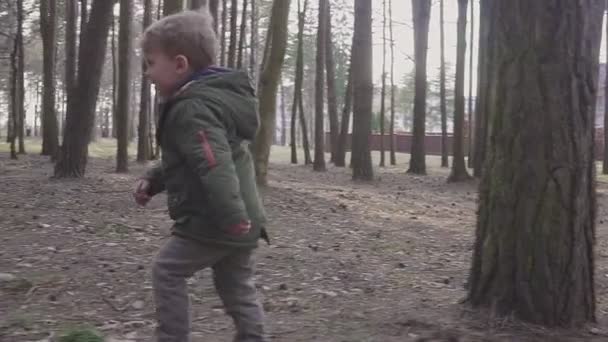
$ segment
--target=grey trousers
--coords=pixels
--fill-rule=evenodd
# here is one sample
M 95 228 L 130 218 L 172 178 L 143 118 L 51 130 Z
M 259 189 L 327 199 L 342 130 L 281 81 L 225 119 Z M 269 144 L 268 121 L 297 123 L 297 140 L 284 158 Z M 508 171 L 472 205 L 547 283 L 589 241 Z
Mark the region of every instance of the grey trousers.
M 264 316 L 263 309 L 257 299 L 256 290 L 253 279 L 254 271 L 253 250 L 224 247 L 203 244 L 179 237 L 173 236 L 166 243 L 159 252 L 154 262 L 153 269 L 153 283 L 158 325 L 156 332 L 158 342 L 190 342 L 190 306 L 186 280 L 196 272 L 212 266 L 215 287 L 224 305 L 227 314 L 231 316 L 235 324 L 237 332 L 234 341 L 243 342 L 257 342 L 266 341 L 263 324 Z

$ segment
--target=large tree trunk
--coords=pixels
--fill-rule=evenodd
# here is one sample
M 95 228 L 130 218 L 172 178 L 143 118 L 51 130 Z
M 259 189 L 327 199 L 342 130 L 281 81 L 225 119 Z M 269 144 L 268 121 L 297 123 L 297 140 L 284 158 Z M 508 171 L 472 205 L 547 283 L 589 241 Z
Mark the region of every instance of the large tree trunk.
M 469 67 L 469 81 L 468 104 L 468 122 L 466 130 L 467 134 L 467 166 L 471 168 L 473 167 L 473 131 L 474 127 L 473 114 L 473 64 L 474 42 L 474 19 L 475 15 L 474 10 L 474 5 L 475 1 L 473 0 L 470 3 L 471 12 L 470 13 L 470 42 Z
M 490 19 L 495 15 L 496 0 L 482 0 L 480 3 L 480 16 L 479 43 L 478 70 L 477 93 L 475 109 L 474 127 L 473 152 L 473 173 L 475 177 L 480 177 L 482 174 L 483 165 L 485 161 L 488 142 L 489 126 L 489 105 L 493 92 L 493 87 L 495 83 L 494 77 L 497 69 L 494 58 L 495 42 L 490 40 L 490 36 L 494 34 L 496 23 Z
M 389 29 L 390 51 L 390 82 L 391 86 L 390 93 L 390 112 L 391 110 L 390 119 L 390 164 L 394 166 L 396 163 L 396 157 L 395 134 L 394 130 L 395 128 L 395 95 L 394 72 L 394 49 L 392 13 L 392 0 L 389 0 L 389 7 L 388 11 L 389 15 Z
M 383 0 L 382 5 L 383 11 L 382 34 L 382 46 L 383 50 L 382 59 L 381 91 L 381 97 L 379 121 L 380 129 L 380 159 L 379 166 L 384 168 L 385 164 L 385 147 L 384 143 L 385 129 L 385 116 L 386 88 L 386 55 L 387 51 L 386 46 L 386 0 Z
M 219 9 L 219 0 L 209 0 L 209 10 L 213 18 L 214 22 L 213 24 L 214 30 L 217 34 L 218 33 L 219 15 L 218 11 Z
M 287 42 L 287 29 L 290 0 L 275 0 L 273 3 L 269 29 L 271 39 L 272 39 L 267 61 L 260 76 L 260 81 L 258 86 L 259 92 L 259 111 L 261 119 L 261 126 L 253 146 L 255 157 L 256 176 L 258 183 L 263 185 L 267 184 L 267 180 L 268 164 L 274 129 L 276 122 L 276 98 L 277 90 L 285 55 Z
M 476 238 L 469 284 L 469 302 L 475 307 L 486 308 L 499 315 L 514 315 L 523 320 L 550 326 L 579 326 L 595 320 L 594 261 L 596 201 L 595 191 L 594 142 L 595 105 L 599 54 L 604 1 L 588 0 L 574 2 L 570 0 L 496 1 L 496 11 L 487 19 L 499 23 L 487 38 L 497 43 L 495 59 L 501 70 L 496 75 L 496 96 L 491 97 L 492 128 L 486 167 L 481 181 Z
M 373 171 L 370 146 L 373 89 L 372 72 L 373 57 L 372 50 L 372 7 L 371 0 L 355 0 L 355 9 L 354 32 L 352 54 L 352 64 L 351 68 L 353 79 L 353 93 L 354 97 L 353 114 L 352 156 L 353 180 L 360 180 L 369 181 L 373 179 Z
M 413 18 L 414 26 L 415 74 L 415 91 L 414 108 L 413 131 L 410 165 L 407 173 L 420 174 L 426 174 L 425 149 L 426 100 L 427 82 L 427 74 L 426 70 L 427 58 L 428 40 L 429 22 L 431 7 L 431 0 L 412 0 Z
M 77 18 L 78 6 L 76 0 L 65 0 L 66 11 L 65 34 L 65 82 L 64 93 L 69 94 L 74 86 L 76 78 L 76 65 L 77 55 L 76 57 L 77 49 Z
M 353 86 L 352 81 L 353 75 L 352 62 L 352 47 L 351 49 L 351 56 L 349 68 L 348 73 L 348 77 L 347 84 L 345 90 L 344 101 L 342 115 L 340 123 L 340 133 L 339 138 L 337 144 L 336 153 L 336 157 L 334 161 L 336 167 L 346 167 L 345 160 L 347 140 L 349 132 L 350 120 L 350 115 L 352 111 L 352 104 Z
M 220 65 L 225 66 L 226 64 L 226 43 L 227 25 L 228 11 L 227 2 L 230 0 L 221 0 L 222 2 L 221 28 L 220 43 Z
M 183 0 L 163 0 L 163 16 L 166 16 L 180 12 L 183 10 L 184 6 Z
M 150 136 L 151 90 L 151 86 L 149 78 L 145 76 L 141 78 L 140 102 L 139 115 L 138 132 L 137 161 L 141 163 L 152 158 L 152 153 L 150 141 Z M 144 0 L 143 31 L 152 23 L 152 0 Z M 142 74 L 145 70 L 145 61 L 142 60 Z
M 458 0 L 458 11 L 457 34 L 458 38 L 457 51 L 455 89 L 454 135 L 453 138 L 453 157 L 451 173 L 448 178 L 448 182 L 456 182 L 470 179 L 466 168 L 464 152 L 464 125 L 465 105 L 464 92 L 465 82 L 464 78 L 466 53 L 466 34 L 467 12 L 467 6 L 468 0 Z
M 247 12 L 248 2 L 247 0 L 243 0 L 242 7 L 242 11 L 240 31 L 238 47 L 237 66 L 236 64 L 237 69 L 244 69 L 244 63 L 243 65 L 244 55 L 244 48 L 247 26 Z
M 79 58 L 78 63 L 77 82 L 73 92 L 68 95 L 66 121 L 66 128 L 59 158 L 55 166 L 55 177 L 82 177 L 85 173 L 88 157 L 88 146 L 95 117 L 95 110 L 106 49 L 107 38 L 113 15 L 113 2 L 102 0 L 95 0 L 92 5 L 91 14 L 79 47 L 79 56 L 89 56 L 85 58 Z M 88 53 L 95 50 L 94 54 Z
M 238 31 L 238 0 L 232 0 L 230 10 L 231 10 L 230 17 L 230 32 L 228 54 L 228 68 L 236 68 L 236 54 Z
M 55 0 L 49 0 L 47 1 L 42 1 L 40 7 L 40 17 L 41 33 L 43 45 L 43 88 L 42 111 L 42 155 L 47 155 L 54 159 L 59 150 L 58 126 L 55 108 L 55 79 L 54 75 L 55 71 L 56 49 L 56 9 L 57 5 Z
M 332 36 L 332 22 L 331 7 L 329 1 L 327 2 L 326 23 L 326 39 L 325 43 L 326 47 L 325 55 L 327 82 L 327 102 L 330 130 L 330 147 L 331 154 L 330 161 L 335 162 L 336 151 L 339 134 L 338 108 L 336 90 L 336 67 L 334 57 L 334 46 Z
M 444 4 L 444 0 L 440 0 L 440 60 L 441 58 L 440 67 L 440 99 L 441 121 L 441 167 L 449 167 L 448 156 L 448 142 L 446 96 L 446 77 L 445 54 L 445 37 Z
M 131 93 L 131 51 L 133 47 L 132 40 L 132 33 L 131 24 L 133 16 L 133 5 L 131 0 L 120 0 L 120 18 L 118 55 L 119 63 L 125 71 L 120 73 L 118 81 L 117 114 L 117 157 L 116 172 L 128 172 L 128 167 L 129 121 L 129 108 Z
M 326 30 L 327 21 L 326 16 L 328 6 L 326 0 L 319 0 L 318 19 L 317 42 L 315 76 L 315 139 L 314 154 L 313 171 L 326 171 L 325 158 L 325 146 L 324 111 L 325 59 L 326 47 L 325 40 L 327 39 Z
M 24 48 L 24 36 L 23 32 L 24 26 L 24 17 L 23 0 L 17 0 L 17 31 L 16 38 L 18 47 L 17 66 L 17 85 L 18 89 L 17 94 L 18 94 L 17 111 L 18 115 L 16 129 L 17 127 L 18 145 L 18 154 L 26 154 L 24 140 L 25 124 L 25 88 L 24 75 L 25 71 Z
M 192 10 L 197 10 L 201 8 L 202 7 L 206 7 L 207 5 L 207 0 L 190 0 L 189 8 Z

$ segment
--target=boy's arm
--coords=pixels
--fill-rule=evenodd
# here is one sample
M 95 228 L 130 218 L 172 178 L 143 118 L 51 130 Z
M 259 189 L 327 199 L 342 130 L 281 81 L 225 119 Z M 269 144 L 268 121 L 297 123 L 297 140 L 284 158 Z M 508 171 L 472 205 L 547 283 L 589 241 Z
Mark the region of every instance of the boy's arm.
M 178 149 L 185 158 L 188 165 L 198 176 L 208 196 L 208 202 L 211 207 L 211 212 L 215 213 L 220 222 L 221 228 L 238 235 L 247 232 L 250 226 L 250 221 L 240 191 L 240 185 L 233 160 L 231 147 L 228 142 L 224 126 L 208 109 L 195 103 L 186 103 L 178 115 L 174 124 L 170 125 L 169 132 L 175 140 Z

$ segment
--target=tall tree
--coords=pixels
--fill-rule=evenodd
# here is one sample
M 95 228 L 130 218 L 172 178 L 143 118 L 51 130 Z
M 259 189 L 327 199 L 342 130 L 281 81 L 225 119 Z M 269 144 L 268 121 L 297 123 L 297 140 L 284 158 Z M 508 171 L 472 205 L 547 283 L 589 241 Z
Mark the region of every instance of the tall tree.
M 595 320 L 594 257 L 596 204 L 593 146 L 594 140 L 595 104 L 604 1 L 589 0 L 576 2 L 568 0 L 515 0 L 510 2 L 496 1 L 488 19 L 495 24 L 488 39 L 497 43 L 494 59 L 501 68 L 496 74 L 495 91 L 501 96 L 490 97 L 492 130 L 486 165 L 481 182 L 476 236 L 469 285 L 468 301 L 475 307 L 486 308 L 499 315 L 513 315 L 521 319 L 550 326 L 579 326 Z
M 429 22 L 431 7 L 431 0 L 412 0 L 414 32 L 415 68 L 416 78 L 414 105 L 413 134 L 412 140 L 410 165 L 407 173 L 422 174 L 426 174 L 425 149 L 426 100 L 427 84 L 427 72 L 426 70 L 427 58 Z
M 294 90 L 292 108 L 290 141 L 291 149 L 291 162 L 297 165 L 297 149 L 296 130 L 298 111 L 301 107 L 303 110 L 302 101 L 302 90 L 304 65 L 303 60 L 303 44 L 304 28 L 306 17 L 306 12 L 308 5 L 308 0 L 304 0 L 303 7 L 302 9 L 301 0 L 298 0 L 297 4 L 298 8 L 298 26 L 297 41 L 296 62 L 296 66 L 294 84 Z M 311 159 L 310 155 L 306 125 L 306 120 L 302 118 L 304 114 L 302 109 L 300 112 L 300 120 L 302 127 L 302 135 L 304 142 L 303 146 L 305 154 L 305 164 L 309 164 Z
M 386 5 L 386 0 L 383 0 L 382 5 L 383 11 L 382 34 L 382 46 L 383 50 L 382 59 L 381 90 L 381 97 L 379 121 L 380 129 L 380 160 L 379 167 L 385 167 L 385 147 L 384 143 L 385 129 L 385 119 L 386 87 L 386 56 L 387 52 L 386 39 L 387 28 L 386 21 L 386 14 L 387 10 Z
M 65 0 L 65 55 L 65 83 L 64 92 L 69 94 L 74 86 L 76 78 L 77 44 L 77 23 L 78 5 L 76 0 Z
M 372 104 L 373 92 L 372 69 L 373 60 L 372 47 L 372 7 L 371 0 L 355 0 L 355 9 L 354 32 L 352 52 L 352 63 L 351 67 L 354 99 L 353 110 L 352 156 L 353 180 L 359 180 L 368 181 L 373 179 L 373 171 L 369 139 L 371 132 Z
M 197 10 L 201 8 L 202 7 L 206 7 L 207 5 L 207 0 L 190 0 L 189 8 L 192 10 Z
M 40 24 L 43 47 L 43 88 L 42 111 L 42 155 L 50 156 L 54 159 L 57 154 L 59 148 L 58 127 L 55 105 L 55 82 L 56 40 L 56 13 L 57 7 L 56 0 L 46 0 L 40 2 Z
M 177 13 L 182 11 L 184 7 L 184 3 L 183 0 L 163 0 L 163 16 L 167 16 L 172 14 Z
M 17 57 L 17 80 L 16 84 L 18 88 L 17 92 L 18 96 L 17 107 L 16 127 L 18 139 L 18 152 L 21 154 L 25 154 L 24 132 L 25 130 L 24 124 L 25 120 L 25 84 L 24 79 L 25 69 L 24 46 L 24 17 L 25 17 L 23 0 L 17 0 L 17 31 L 15 39 L 16 39 L 18 52 Z
M 150 140 L 151 92 L 151 85 L 148 77 L 141 77 L 140 101 L 138 131 L 137 160 L 139 162 L 143 162 L 152 158 L 152 153 Z M 152 0 L 144 0 L 143 31 L 152 23 Z M 142 58 L 142 75 L 145 71 L 146 66 L 144 60 Z
M 604 124 L 603 128 L 604 140 L 604 148 L 602 170 L 602 174 L 608 174 L 608 54 L 606 54 L 606 59 L 604 69 L 605 78 L 604 80 Z M 608 41 L 608 18 L 606 21 L 606 31 L 605 33 L 607 43 Z M 608 0 L 607 1 L 607 8 L 608 6 Z
M 16 34 L 13 39 L 11 52 L 10 53 L 11 74 L 10 81 L 10 110 L 8 124 L 7 142 L 10 143 L 10 153 L 11 159 L 18 159 L 16 147 L 16 142 L 18 126 L 20 101 L 18 74 L 19 74 L 18 64 L 19 44 L 19 39 Z
M 336 156 L 334 162 L 336 166 L 341 167 L 345 167 L 345 160 L 347 140 L 349 132 L 350 120 L 350 115 L 352 111 L 352 98 L 353 92 L 352 75 L 353 71 L 352 66 L 352 51 L 351 54 L 351 59 L 348 71 L 348 77 L 347 84 L 345 90 L 344 101 L 341 120 L 340 123 L 340 133 L 339 138 L 337 143 Z
M 88 0 L 80 0 L 80 32 L 84 32 L 88 21 Z
M 330 130 L 330 146 L 331 156 L 330 161 L 333 162 L 335 161 L 336 150 L 340 132 L 339 132 L 338 109 L 336 90 L 336 68 L 334 54 L 334 46 L 332 32 L 332 21 L 331 6 L 329 1 L 327 1 L 326 6 L 327 6 L 326 13 L 325 48 L 326 46 L 325 55 L 327 82 L 327 102 Z
M 471 10 L 470 15 L 470 46 L 469 63 L 469 81 L 468 104 L 468 121 L 466 130 L 467 134 L 467 155 L 468 153 L 467 163 L 468 167 L 473 167 L 473 129 L 474 125 L 473 116 L 473 65 L 474 43 L 474 21 L 475 15 L 474 10 L 474 6 L 475 0 L 470 0 L 470 7 Z
M 129 108 L 132 90 L 131 85 L 131 52 L 133 48 L 132 39 L 133 0 L 120 0 L 119 31 L 118 61 L 124 71 L 119 73 L 118 84 L 117 109 L 117 143 L 116 172 L 128 172 L 128 155 L 130 112 Z
M 315 78 L 315 138 L 314 155 L 313 170 L 318 171 L 326 171 L 325 156 L 325 150 L 324 107 L 325 61 L 326 46 L 325 41 L 327 38 L 327 21 L 326 17 L 327 9 L 327 0 L 319 0 L 316 58 L 315 71 L 316 69 Z
M 276 98 L 278 85 L 284 60 L 287 42 L 287 30 L 289 9 L 291 0 L 274 0 L 272 5 L 271 16 L 269 24 L 269 37 L 271 37 L 270 48 L 267 60 L 263 68 L 258 86 L 259 98 L 259 111 L 261 119 L 261 126 L 253 146 L 255 158 L 256 176 L 259 184 L 267 184 L 268 163 L 274 130 L 276 122 Z
M 242 6 L 241 17 L 241 22 L 239 39 L 238 46 L 237 64 L 236 65 L 237 69 L 243 69 L 244 67 L 243 61 L 244 57 L 244 47 L 247 28 L 247 12 L 248 2 L 247 0 L 243 0 Z
M 482 174 L 483 165 L 485 161 L 488 142 L 489 120 L 489 107 L 495 75 L 497 69 L 494 58 L 496 42 L 490 40 L 490 36 L 494 35 L 495 26 L 491 19 L 492 14 L 496 6 L 496 0 L 484 0 L 480 2 L 479 43 L 477 94 L 475 108 L 474 128 L 473 151 L 473 173 L 475 177 L 480 177 Z
M 395 128 L 395 95 L 394 72 L 394 48 L 393 31 L 392 0 L 389 0 L 389 29 L 390 51 L 390 81 L 391 85 L 390 94 L 390 108 L 391 112 L 390 121 L 390 165 L 396 165 L 396 161 L 395 134 L 394 130 Z
M 94 0 L 92 6 L 91 13 L 79 46 L 79 56 L 89 56 L 85 58 L 79 58 L 78 63 L 77 82 L 72 92 L 68 95 L 67 104 L 66 125 L 63 142 L 58 160 L 55 166 L 55 177 L 80 177 L 84 176 L 88 159 L 88 146 L 95 117 L 95 111 L 106 48 L 107 38 L 113 15 L 114 2 L 103 0 Z M 89 53 L 93 50 L 97 53 Z
M 464 92 L 465 82 L 464 78 L 466 53 L 466 34 L 467 12 L 467 6 L 468 0 L 458 0 L 458 10 L 457 33 L 458 40 L 457 47 L 455 98 L 454 127 L 453 144 L 453 157 L 451 173 L 448 178 L 449 182 L 463 181 L 470 178 L 466 168 L 464 152 L 464 125 L 465 105 Z
M 258 50 L 258 6 L 257 4 L 258 0 L 251 0 L 251 8 L 250 21 L 251 25 L 250 30 L 250 39 L 249 66 L 249 70 L 250 78 L 254 81 L 254 85 L 257 86 L 258 82 L 257 62 Z
M 440 0 L 440 60 L 441 58 L 440 67 L 440 100 L 441 122 L 441 167 L 449 167 L 448 158 L 448 144 L 447 121 L 446 94 L 446 77 L 445 54 L 445 31 L 444 8 L 444 0 Z
M 222 2 L 221 26 L 220 43 L 220 65 L 225 66 L 226 64 L 226 43 L 227 25 L 227 21 L 228 11 L 227 2 L 230 0 L 221 0 Z
M 209 0 L 209 10 L 212 16 L 214 21 L 214 25 L 213 25 L 215 33 L 217 34 L 218 33 L 219 13 L 218 14 L 219 6 L 219 0 Z
M 237 54 L 236 47 L 237 49 L 238 23 L 238 0 L 232 0 L 230 10 L 231 10 L 230 17 L 230 32 L 228 52 L 228 67 L 232 68 L 236 67 L 236 58 Z

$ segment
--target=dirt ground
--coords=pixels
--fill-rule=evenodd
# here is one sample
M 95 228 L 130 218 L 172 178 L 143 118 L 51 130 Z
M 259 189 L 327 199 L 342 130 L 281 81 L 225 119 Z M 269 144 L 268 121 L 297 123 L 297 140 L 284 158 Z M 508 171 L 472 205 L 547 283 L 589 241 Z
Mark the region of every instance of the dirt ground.
M 370 184 L 354 184 L 348 170 L 330 167 L 327 173 L 315 173 L 310 168 L 278 162 L 271 165 L 270 186 L 263 191 L 271 226 L 272 246 L 262 245 L 258 253 L 257 284 L 268 315 L 268 332 L 272 341 L 377 342 L 406 341 L 606 341 L 608 302 L 608 225 L 606 218 L 608 185 L 599 183 L 599 201 L 596 285 L 599 323 L 580 332 L 548 330 L 474 312 L 458 302 L 464 298 L 474 232 L 477 184 L 473 181 L 463 184 L 446 184 L 447 171 L 432 166 L 428 177 L 405 175 L 405 164 L 376 171 L 378 180 Z M 72 181 L 49 179 L 53 167 L 47 159 L 34 155 L 25 156 L 19 161 L 10 161 L 6 153 L 0 153 L 0 271 L 0 331 L 0 341 L 54 341 L 61 332 L 75 327 L 90 326 L 103 333 L 107 341 L 151 341 L 154 325 L 149 266 L 158 247 L 167 238 L 170 225 L 166 212 L 164 195 L 158 195 L 147 208 L 137 208 L 129 194 L 133 181 L 144 170 L 143 166 L 132 165 L 130 174 L 115 174 L 113 159 L 92 159 L 85 179 Z M 210 275 L 206 270 L 191 280 L 194 341 L 231 341 L 232 326 L 214 293 Z

